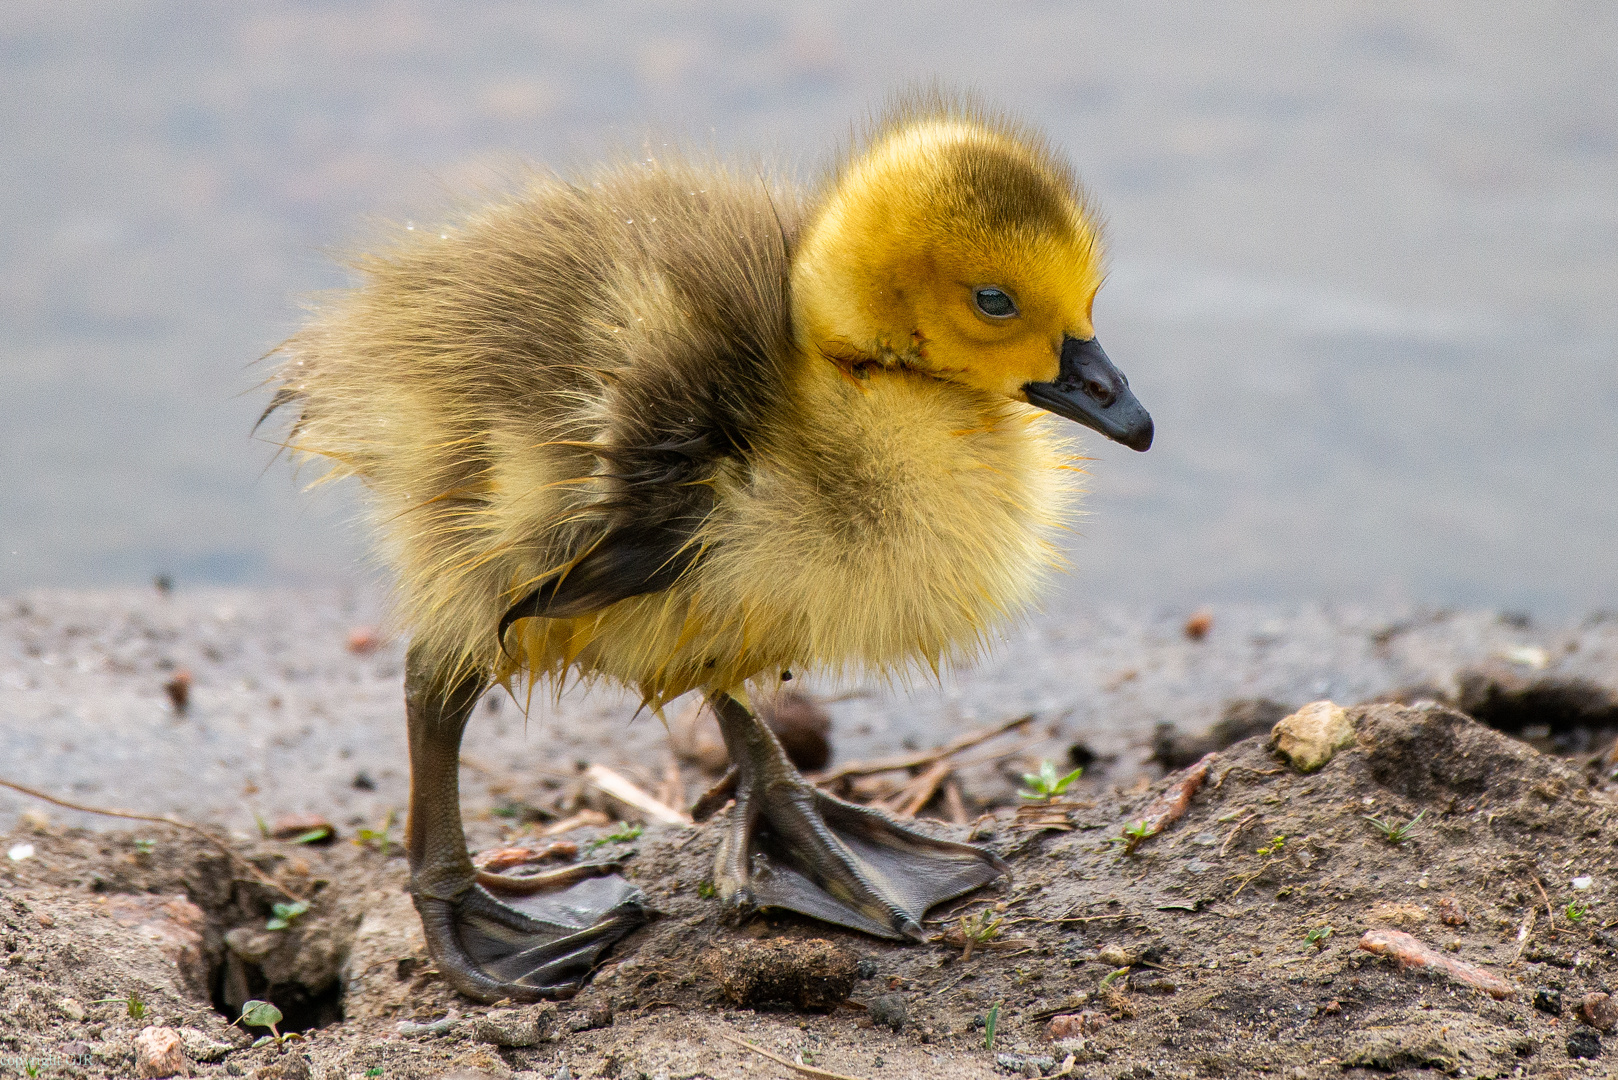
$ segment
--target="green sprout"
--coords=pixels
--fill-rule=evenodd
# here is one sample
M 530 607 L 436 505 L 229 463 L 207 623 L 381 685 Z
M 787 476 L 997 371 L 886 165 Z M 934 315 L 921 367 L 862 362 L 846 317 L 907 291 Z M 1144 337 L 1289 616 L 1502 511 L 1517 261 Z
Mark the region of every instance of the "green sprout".
M 984 909 L 968 916 L 962 916 L 958 924 L 964 941 L 962 960 L 970 958 L 974 948 L 989 943 L 1000 934 L 1002 918 L 990 909 Z
M 255 808 L 252 812 L 255 823 L 263 839 L 269 839 L 271 834 L 270 826 Z
M 35 1059 L 28 1059 L 23 1066 L 24 1075 L 31 1078 L 38 1077 L 41 1073 L 41 1066 Z
M 697 885 L 697 894 L 699 898 L 706 899 L 711 899 L 717 895 L 717 890 L 713 881 L 709 880 L 704 880 Z
M 1120 843 L 1124 845 L 1123 853 L 1127 856 L 1133 855 L 1140 844 L 1153 835 L 1146 821 L 1140 820 L 1124 824 L 1121 835 L 1110 839 L 1107 843 Z
M 1285 835 L 1275 835 L 1267 845 L 1260 847 L 1256 849 L 1256 854 L 1267 857 L 1279 853 L 1284 847 L 1287 839 Z
M 1082 775 L 1083 767 L 1077 768 L 1064 776 L 1058 777 L 1055 761 L 1043 760 L 1038 774 L 1023 774 L 1024 790 L 1019 791 L 1019 797 L 1030 800 L 1043 800 L 1048 802 L 1064 793 L 1070 785 Z
M 333 829 L 328 825 L 320 825 L 301 834 L 291 839 L 290 843 L 302 845 L 317 843 L 331 838 Z
M 122 1004 L 126 1006 L 127 1014 L 130 1019 L 139 1020 L 145 1018 L 147 1011 L 147 1006 L 137 993 L 132 992 L 125 998 L 118 998 L 98 999 L 90 1002 L 91 1005 L 106 1004 Z
M 1408 840 L 1412 832 L 1425 815 L 1426 810 L 1422 810 L 1412 819 L 1401 825 L 1397 825 L 1389 820 L 1380 819 L 1369 815 L 1361 815 L 1381 832 L 1385 840 L 1391 845 L 1397 846 Z
M 374 845 L 384 858 L 389 855 L 392 844 L 389 834 L 396 819 L 396 812 L 390 808 L 382 821 L 376 829 L 358 828 L 352 842 L 359 846 L 367 846 Z
M 379 1066 L 374 1066 L 367 1069 L 364 1074 L 365 1077 L 370 1078 L 379 1077 L 383 1075 L 383 1068 Z
M 1564 914 L 1568 921 L 1576 924 L 1583 921 L 1589 914 L 1589 906 L 1575 901 L 1569 901 L 1564 910 Z
M 137 854 L 144 856 L 152 854 L 155 850 L 157 842 L 153 839 L 147 838 L 138 838 L 133 841 Z
M 1314 945 L 1317 951 L 1323 951 L 1326 942 L 1333 932 L 1333 927 L 1326 925 L 1309 930 L 1305 938 L 1305 943 Z
M 985 1036 L 984 1045 L 985 1050 L 992 1050 L 1002 1002 L 997 1001 L 989 1009 L 984 1019 Z
M 256 999 L 244 1002 L 241 1016 L 234 1022 L 256 1027 L 268 1027 L 278 1043 L 283 1037 L 276 1026 L 283 1020 L 283 1013 L 272 1003 Z
M 644 831 L 642 825 L 636 824 L 620 823 L 617 829 L 603 837 L 590 841 L 586 848 L 586 852 L 593 852 L 598 848 L 609 843 L 625 843 L 630 842 L 640 837 Z
M 311 908 L 309 902 L 300 900 L 289 903 L 277 902 L 272 905 L 273 915 L 265 924 L 265 930 L 279 930 L 289 928 Z M 269 1026 L 260 1024 L 254 1026 Z

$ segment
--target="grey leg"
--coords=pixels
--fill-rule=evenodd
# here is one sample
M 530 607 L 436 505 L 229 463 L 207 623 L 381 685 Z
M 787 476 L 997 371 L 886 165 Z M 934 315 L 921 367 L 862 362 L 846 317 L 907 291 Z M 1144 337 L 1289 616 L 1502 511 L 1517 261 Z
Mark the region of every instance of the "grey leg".
M 411 767 L 410 808 L 406 842 L 411 874 L 410 891 L 422 920 L 428 947 L 441 972 L 457 990 L 479 1001 L 522 1000 L 572 996 L 611 944 L 646 921 L 641 894 L 606 863 L 570 867 L 536 881 L 477 874 L 466 849 L 458 793 L 459 748 L 466 723 L 486 684 L 480 675 L 453 682 L 443 679 L 414 647 L 407 657 L 405 684 Z
M 783 908 L 886 938 L 922 939 L 921 918 L 933 905 L 978 888 L 1010 869 L 993 853 L 970 845 L 936 839 L 903 827 L 875 811 L 844 802 L 815 789 L 799 776 L 769 729 L 729 695 L 709 695 L 737 776 L 734 807 L 724 829 L 715 864 L 715 884 L 725 908 L 741 916 L 765 907 Z

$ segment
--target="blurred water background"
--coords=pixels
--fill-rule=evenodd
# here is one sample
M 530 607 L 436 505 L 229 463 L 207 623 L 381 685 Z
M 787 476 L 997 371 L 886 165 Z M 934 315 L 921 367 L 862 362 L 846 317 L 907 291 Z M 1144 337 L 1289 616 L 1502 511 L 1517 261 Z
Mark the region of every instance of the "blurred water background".
M 1339 601 L 1499 606 L 1564 615 L 1618 603 L 1618 6 L 1607 3 L 845 3 L 286 3 L 224 5 L 9 0 L 0 10 L 0 588 L 137 584 L 165 572 L 184 583 L 321 585 L 355 580 L 363 552 L 349 489 L 302 495 L 292 471 L 247 434 L 266 400 L 251 364 L 297 325 L 301 297 L 343 283 L 328 254 L 362 232 L 365 217 L 414 218 L 529 159 L 564 170 L 653 133 L 771 157 L 810 177 L 854 119 L 911 78 L 973 86 L 1044 127 L 1072 156 L 1109 216 L 1113 272 L 1095 307 L 1100 337 L 1157 419 L 1158 444 L 1144 456 L 1095 440 L 1091 512 L 1074 543 L 1074 595 L 1116 603 Z

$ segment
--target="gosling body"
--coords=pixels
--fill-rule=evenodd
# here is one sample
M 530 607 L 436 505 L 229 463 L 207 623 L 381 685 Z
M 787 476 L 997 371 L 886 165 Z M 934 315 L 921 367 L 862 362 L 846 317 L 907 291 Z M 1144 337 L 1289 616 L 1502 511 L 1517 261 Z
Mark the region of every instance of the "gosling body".
M 492 682 L 605 678 L 635 688 L 652 707 L 701 689 L 721 717 L 737 790 L 715 876 L 731 911 L 778 905 L 885 936 L 917 936 L 925 907 L 991 880 L 1004 866 L 983 850 L 933 839 L 809 789 L 742 704 L 748 684 L 769 690 L 786 670 L 887 674 L 964 660 L 1034 601 L 1061 558 L 1053 539 L 1073 510 L 1080 475 L 1058 414 L 1144 450 L 1152 424 L 1094 341 L 1090 307 L 1102 276 L 1097 228 L 1071 173 L 1035 134 L 967 103 L 915 99 L 873 127 L 820 188 L 803 194 L 784 180 L 679 160 L 625 161 L 570 182 L 547 177 L 442 229 L 408 230 L 354 264 L 360 284 L 332 298 L 287 345 L 276 405 L 296 407 L 287 445 L 367 484 L 382 554 L 397 576 L 400 619 L 412 637 L 406 691 L 412 743 L 412 888 L 440 964 L 463 991 L 487 999 L 568 992 L 604 948 L 643 917 L 633 893 L 601 883 L 608 869 L 575 868 L 544 887 L 473 873 L 461 840 L 452 761 L 472 701 Z M 565 926 L 542 896 L 550 889 L 594 889 L 598 920 Z

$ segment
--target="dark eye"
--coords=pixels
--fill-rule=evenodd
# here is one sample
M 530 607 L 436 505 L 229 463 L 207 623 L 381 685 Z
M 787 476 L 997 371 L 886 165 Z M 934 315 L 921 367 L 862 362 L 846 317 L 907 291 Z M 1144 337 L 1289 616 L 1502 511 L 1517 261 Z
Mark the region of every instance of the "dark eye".
M 977 307 L 983 314 L 995 318 L 1008 318 L 1017 315 L 1017 308 L 1011 297 L 1001 289 L 994 287 L 984 287 L 975 290 L 974 299 Z

